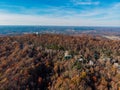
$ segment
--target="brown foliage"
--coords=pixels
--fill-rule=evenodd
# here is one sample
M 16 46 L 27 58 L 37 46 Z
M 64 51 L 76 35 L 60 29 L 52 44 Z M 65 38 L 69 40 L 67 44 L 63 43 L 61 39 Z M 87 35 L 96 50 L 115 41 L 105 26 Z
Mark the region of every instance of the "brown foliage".
M 72 69 L 72 67 L 74 60 L 72 62 L 66 61 L 63 60 L 65 50 L 71 51 L 72 56 L 77 55 L 82 55 L 84 59 L 88 60 L 93 59 L 91 60 L 95 60 L 95 58 L 94 54 L 100 54 L 96 57 L 98 58 L 103 55 L 109 57 L 117 58 L 120 54 L 120 41 L 115 41 L 104 39 L 100 37 L 95 38 L 91 36 L 84 35 L 79 37 L 79 36 L 56 35 L 48 34 L 42 34 L 38 36 L 34 35 L 30 35 L 14 36 L 0 37 L 0 89 L 16 89 L 14 90 L 21 89 L 26 89 L 30 88 L 33 89 L 42 88 L 42 90 L 46 90 L 49 85 L 49 89 L 58 89 L 60 86 L 63 90 L 65 86 L 68 89 L 72 88 L 76 88 L 75 85 L 79 86 L 81 78 L 78 76 L 79 72 Z M 65 75 L 65 70 L 69 72 L 68 75 Z M 76 75 L 73 75 L 74 71 Z

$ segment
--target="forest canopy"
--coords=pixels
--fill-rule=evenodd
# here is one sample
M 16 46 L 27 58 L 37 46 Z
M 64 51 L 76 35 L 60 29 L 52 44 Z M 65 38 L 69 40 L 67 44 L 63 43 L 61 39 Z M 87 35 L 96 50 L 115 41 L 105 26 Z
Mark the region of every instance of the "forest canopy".
M 16 89 L 14 90 L 21 89 L 23 90 L 28 89 L 33 89 L 48 90 L 46 89 L 53 90 L 85 90 L 80 88 L 87 88 L 90 90 L 94 88 L 91 84 L 87 86 L 85 86 L 86 84 L 85 80 L 91 78 L 86 76 L 88 75 L 87 71 L 94 72 L 96 71 L 96 74 L 102 73 L 106 71 L 107 72 L 108 72 L 107 76 L 111 76 L 109 77 L 114 81 L 115 79 L 118 84 L 116 84 L 116 89 L 120 83 L 120 78 L 119 73 L 114 72 L 117 69 L 112 67 L 111 63 L 109 68 L 107 65 L 104 66 L 108 68 L 106 69 L 102 66 L 100 66 L 101 63 L 97 62 L 97 61 L 106 59 L 117 60 L 114 62 L 120 63 L 120 41 L 114 40 L 105 39 L 105 38 L 97 36 L 96 37 L 88 35 L 74 36 L 65 35 L 53 34 L 42 34 L 38 35 L 34 34 L 28 34 L 30 35 L 12 36 L 0 37 L 0 89 L 10 90 L 11 89 Z M 103 83 L 106 88 L 108 84 L 106 79 L 104 75 L 99 77 L 98 81 L 96 81 L 100 83 L 99 87 Z M 99 64 L 98 66 L 90 67 L 84 66 L 87 65 L 89 61 L 91 61 Z M 68 60 L 65 60 L 64 56 L 65 52 L 67 50 L 72 57 Z M 97 75 L 94 76 L 92 80 L 96 80 Z M 79 60 L 84 60 L 82 64 Z M 99 69 L 101 69 L 104 71 L 99 72 Z M 108 70 L 113 70 L 113 72 L 111 72 Z M 109 74 L 111 73 L 115 74 L 116 75 Z M 106 64 L 105 62 L 103 65 Z M 91 73 L 89 76 L 92 75 Z M 78 61 L 76 60 L 79 59 Z M 114 78 L 112 77 L 115 76 Z

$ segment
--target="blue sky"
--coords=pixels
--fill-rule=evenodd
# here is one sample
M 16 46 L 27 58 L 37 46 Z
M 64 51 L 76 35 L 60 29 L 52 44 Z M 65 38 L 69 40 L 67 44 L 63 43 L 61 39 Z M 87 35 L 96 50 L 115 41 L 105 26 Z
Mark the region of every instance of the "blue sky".
M 120 26 L 120 0 L 0 0 L 0 25 L 52 25 L 77 26 Z

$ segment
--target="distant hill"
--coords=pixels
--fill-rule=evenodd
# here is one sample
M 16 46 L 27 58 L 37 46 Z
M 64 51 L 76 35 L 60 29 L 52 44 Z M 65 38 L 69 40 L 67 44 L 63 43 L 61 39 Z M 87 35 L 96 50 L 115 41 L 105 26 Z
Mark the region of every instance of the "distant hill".
M 28 34 L 37 32 L 42 33 L 47 33 L 62 34 L 79 34 L 83 33 L 87 34 L 100 35 L 104 35 L 102 34 L 107 35 L 105 34 L 109 35 L 107 34 L 114 35 L 120 35 L 120 27 L 89 27 L 85 26 L 87 27 L 84 27 L 80 26 L 82 27 L 76 26 L 0 26 L 0 35 L 13 35 Z

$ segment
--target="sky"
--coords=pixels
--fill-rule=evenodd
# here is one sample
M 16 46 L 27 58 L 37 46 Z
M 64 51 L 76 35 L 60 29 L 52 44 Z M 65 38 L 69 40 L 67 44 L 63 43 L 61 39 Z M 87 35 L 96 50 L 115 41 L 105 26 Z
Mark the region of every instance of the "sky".
M 0 25 L 48 25 L 65 26 L 120 26 L 120 0 L 0 0 Z

